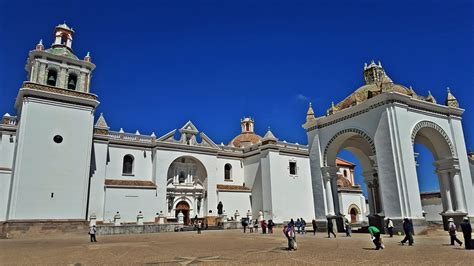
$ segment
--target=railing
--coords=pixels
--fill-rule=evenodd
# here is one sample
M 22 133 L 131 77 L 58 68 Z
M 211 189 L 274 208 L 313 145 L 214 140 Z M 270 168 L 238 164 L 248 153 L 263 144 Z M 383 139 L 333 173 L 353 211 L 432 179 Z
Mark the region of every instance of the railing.
M 155 138 L 150 136 L 133 134 L 131 133 L 125 133 L 119 132 L 109 131 L 107 136 L 112 139 L 117 140 L 129 141 L 134 142 L 147 143 L 151 143 L 153 142 Z
M 97 95 L 83 92 L 65 89 L 60 88 L 52 86 L 41 84 L 29 82 L 24 82 L 22 88 L 27 88 L 36 90 L 49 92 L 54 93 L 71 96 L 89 99 L 96 100 L 97 100 Z

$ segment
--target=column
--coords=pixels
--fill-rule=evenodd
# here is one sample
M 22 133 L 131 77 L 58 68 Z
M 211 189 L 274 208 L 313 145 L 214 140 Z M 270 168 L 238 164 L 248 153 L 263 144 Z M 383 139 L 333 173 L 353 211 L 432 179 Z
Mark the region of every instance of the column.
M 339 199 L 338 195 L 337 178 L 337 173 L 336 175 L 332 175 L 332 173 L 330 178 L 331 186 L 331 187 L 334 205 L 334 209 L 335 215 L 339 215 L 341 214 L 340 209 Z
M 362 174 L 364 177 L 364 182 L 366 185 L 368 194 L 369 208 L 369 215 L 373 215 L 377 214 L 376 209 L 376 201 L 375 199 L 376 195 L 374 194 L 373 185 L 372 183 L 374 179 L 374 171 L 366 171 L 368 172 L 363 172 Z
M 452 188 L 456 205 L 455 207 L 455 211 L 460 212 L 462 212 L 466 213 L 466 207 L 464 199 L 464 195 L 461 182 L 461 178 L 460 173 L 458 169 L 455 169 L 449 173 L 450 179 L 452 182 Z
M 440 190 L 443 207 L 443 212 L 446 213 L 453 212 L 453 209 L 451 195 L 450 182 L 448 174 L 448 172 L 444 171 L 437 171 L 440 186 Z
M 329 177 L 324 177 L 323 180 L 324 180 L 325 190 L 326 199 L 327 209 L 327 215 L 334 215 L 334 206 L 333 195 L 331 187 L 331 178 Z

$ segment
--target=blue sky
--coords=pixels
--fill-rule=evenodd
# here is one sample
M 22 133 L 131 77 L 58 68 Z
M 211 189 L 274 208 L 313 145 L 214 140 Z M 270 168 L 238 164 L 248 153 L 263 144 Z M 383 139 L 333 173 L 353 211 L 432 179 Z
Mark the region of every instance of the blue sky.
M 473 96 L 473 4 L 469 1 L 227 1 L 118 1 L 107 3 L 103 1 L 0 1 L 0 112 L 16 113 L 13 106 L 18 89 L 25 78 L 24 66 L 28 51 L 34 48 L 39 39 L 43 39 L 46 46 L 51 44 L 53 27 L 65 21 L 76 30 L 72 49 L 81 59 L 89 50 L 97 67 L 93 78 L 91 92 L 98 94 L 101 102 L 97 112 L 103 112 L 113 131 L 122 127 L 127 131 L 133 132 L 138 129 L 141 133 L 162 135 L 190 120 L 217 143 L 230 141 L 240 130 L 239 119 L 247 114 L 255 118 L 257 132 L 263 135 L 268 127 L 282 140 L 307 144 L 306 135 L 301 125 L 304 121 L 308 103 L 312 101 L 316 114 L 323 115 L 332 101 L 338 102 L 363 84 L 362 65 L 372 59 L 380 60 L 389 76 L 397 83 L 412 86 L 418 94 L 427 95 L 429 89 L 438 101 L 443 103 L 448 85 L 466 110 L 463 119 L 467 148 L 473 147 L 474 119 Z M 437 180 L 433 173 L 431 154 L 421 147 L 420 166 L 421 190 L 434 190 L 437 186 Z M 345 158 L 355 160 L 347 153 Z

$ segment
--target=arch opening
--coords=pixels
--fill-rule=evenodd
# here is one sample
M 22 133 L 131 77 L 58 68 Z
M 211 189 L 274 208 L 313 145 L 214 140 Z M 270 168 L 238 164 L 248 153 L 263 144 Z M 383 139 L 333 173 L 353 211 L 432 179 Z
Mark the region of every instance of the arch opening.
M 414 127 L 412 135 L 413 149 L 415 162 L 417 181 L 420 196 L 423 215 L 428 222 L 439 222 L 445 220 L 443 217 L 457 212 L 461 213 L 465 213 L 465 207 L 461 193 L 462 189 L 458 181 L 460 177 L 457 168 L 458 163 L 454 155 L 454 149 L 451 140 L 443 129 L 438 125 L 432 122 L 426 121 L 422 121 Z
M 207 172 L 205 166 L 197 159 L 191 156 L 183 156 L 175 159 L 169 166 L 167 174 L 167 190 L 168 212 L 168 219 L 176 219 L 178 214 L 177 207 L 177 203 L 184 200 L 189 206 L 187 213 L 182 212 L 189 223 L 190 217 L 202 217 L 206 214 L 207 198 Z
M 357 223 L 367 223 L 366 216 L 371 217 L 377 216 L 383 212 L 383 206 L 381 201 L 375 155 L 376 155 L 372 139 L 363 131 L 356 129 L 347 129 L 336 134 L 328 143 L 325 150 L 324 161 L 327 169 L 333 169 L 329 175 L 333 185 L 337 185 L 335 188 L 331 186 L 333 197 L 335 214 L 347 215 L 351 215 L 349 205 L 353 205 L 359 208 L 358 213 L 362 219 L 356 219 Z M 344 213 L 339 210 L 346 210 Z

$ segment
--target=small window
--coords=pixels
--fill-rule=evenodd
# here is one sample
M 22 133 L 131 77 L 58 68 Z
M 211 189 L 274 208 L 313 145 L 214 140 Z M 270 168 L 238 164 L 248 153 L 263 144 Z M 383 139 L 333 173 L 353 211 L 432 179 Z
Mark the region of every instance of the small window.
M 67 88 L 70 90 L 74 90 L 76 89 L 77 81 L 77 75 L 73 73 L 71 73 L 70 75 L 69 73 Z
M 53 141 L 58 144 L 62 143 L 63 139 L 63 137 L 59 135 L 55 135 L 53 138 Z
M 347 177 L 348 176 L 347 171 L 348 170 L 344 170 L 343 173 L 344 177 Z
M 227 163 L 229 164 L 226 164 L 224 168 L 225 172 L 225 180 L 230 180 L 232 179 L 232 175 L 231 170 L 232 172 L 232 168 L 231 164 Z
M 128 175 L 134 174 L 133 173 L 133 169 L 134 157 L 132 155 L 128 154 L 129 155 L 125 155 L 123 161 L 123 174 Z
M 56 86 L 57 75 L 57 71 L 55 69 L 51 69 L 48 71 L 47 84 L 47 85 L 54 86 Z
M 296 175 L 297 173 L 297 166 L 296 162 L 289 162 L 289 169 L 290 175 Z

